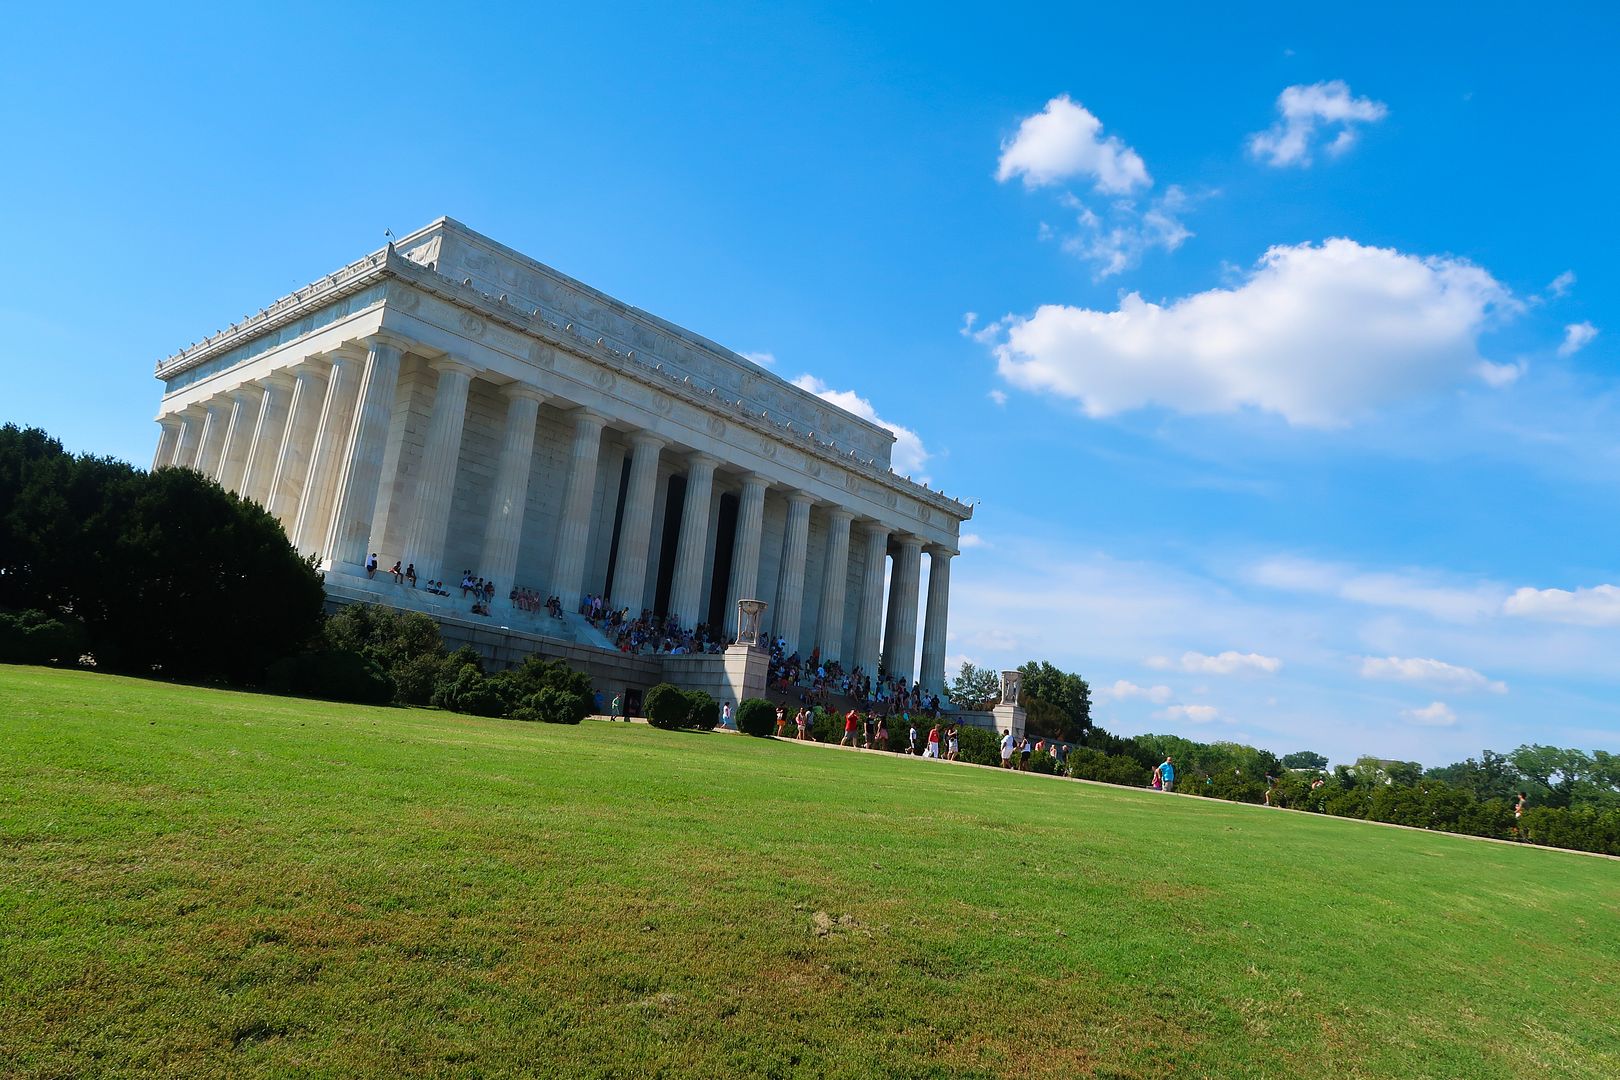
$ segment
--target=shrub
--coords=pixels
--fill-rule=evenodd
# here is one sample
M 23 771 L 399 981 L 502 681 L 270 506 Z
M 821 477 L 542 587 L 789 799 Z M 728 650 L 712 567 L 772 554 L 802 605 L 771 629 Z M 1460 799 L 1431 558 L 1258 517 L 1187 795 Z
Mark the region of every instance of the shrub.
M 703 691 L 685 691 L 688 704 L 688 711 L 686 726 L 702 730 L 713 730 L 720 722 L 720 705 L 711 695 Z
M 507 705 L 496 686 L 473 664 L 465 664 L 453 674 L 442 678 L 435 688 L 431 701 L 434 706 L 450 711 L 482 716 L 500 716 L 505 713 Z
M 1000 764 L 999 748 L 1000 744 L 999 735 L 987 729 L 963 724 L 958 726 L 958 738 L 959 760 L 985 765 L 995 766 Z
M 643 709 L 650 725 L 665 730 L 676 730 L 686 726 L 691 709 L 691 702 L 684 692 L 668 683 L 660 683 L 649 690 L 643 701 Z
M 769 737 L 775 733 L 776 707 L 769 701 L 757 698 L 749 698 L 740 703 L 735 713 L 738 730 L 749 735 L 759 737 Z
M 579 694 L 553 687 L 544 687 L 525 698 L 508 713 L 512 719 L 524 721 L 564 724 L 580 724 L 587 712 L 584 700 Z
M 1051 753 L 1044 750 L 1032 754 L 1029 767 L 1030 771 L 1047 775 L 1056 775 L 1059 771 L 1056 760 Z
M 332 700 L 365 704 L 386 704 L 394 700 L 395 686 L 378 664 L 352 651 L 328 649 L 296 655 L 273 662 L 266 671 L 265 687 L 273 693 L 300 695 Z
M 1098 750 L 1076 746 L 1069 754 L 1068 773 L 1072 777 L 1128 786 L 1146 787 L 1150 779 L 1150 770 L 1132 758 L 1122 755 L 1105 754 Z
M 45 665 L 52 664 L 75 665 L 86 648 L 86 636 L 83 625 L 75 620 L 52 617 L 37 609 L 18 612 L 0 612 L 0 662 Z
M 507 705 L 507 714 L 519 719 L 544 719 L 530 714 L 533 710 L 532 699 L 542 692 L 550 692 L 548 711 L 563 719 L 553 719 L 546 722 L 580 723 L 593 707 L 593 697 L 589 677 L 568 667 L 563 661 L 530 656 L 518 667 L 490 677 L 490 684 Z M 518 709 L 526 710 L 525 715 L 518 716 Z
M 321 632 L 329 647 L 357 652 L 379 664 L 396 683 L 396 700 L 403 704 L 427 705 L 430 701 L 446 659 L 438 624 L 421 612 L 404 612 L 366 604 L 349 604 L 327 617 Z M 452 673 L 470 660 L 481 667 L 481 660 L 473 650 L 464 648 L 457 653 L 463 658 L 451 666 Z
M 811 736 L 813 740 L 828 743 L 837 743 L 843 734 L 843 715 L 818 705 L 812 712 Z

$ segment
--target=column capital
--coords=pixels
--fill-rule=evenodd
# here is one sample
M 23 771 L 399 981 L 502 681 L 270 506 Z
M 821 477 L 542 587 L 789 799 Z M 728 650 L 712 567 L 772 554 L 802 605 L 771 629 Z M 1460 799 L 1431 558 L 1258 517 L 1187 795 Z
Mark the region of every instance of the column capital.
M 244 402 L 250 398 L 262 395 L 264 389 L 255 383 L 249 382 L 240 385 L 227 392 L 227 396 L 234 402 Z
M 750 471 L 742 475 L 741 480 L 745 489 L 751 486 L 756 486 L 768 490 L 771 485 L 771 478 L 759 472 Z
M 878 535 L 888 537 L 892 531 L 889 526 L 880 521 L 871 519 L 865 519 L 858 522 L 861 529 L 869 538 Z
M 922 538 L 909 534 L 902 534 L 894 535 L 894 541 L 903 548 L 920 554 L 924 545 Z
M 292 369 L 279 369 L 264 377 L 263 381 L 268 388 L 272 386 L 284 389 L 289 389 L 294 386 L 296 381 L 295 374 L 296 367 Z
M 478 375 L 478 370 L 465 357 L 450 353 L 444 353 L 428 359 L 429 365 L 441 375 L 450 374 L 465 374 L 469 379 Z
M 363 362 L 367 355 L 367 349 L 365 345 L 356 341 L 346 342 L 325 354 L 333 366 L 337 366 L 340 362 L 345 364 Z M 310 359 L 314 359 L 320 354 L 315 354 Z
M 538 387 L 532 384 L 524 382 L 512 382 L 500 387 L 500 392 L 511 401 L 526 400 L 531 400 L 537 403 L 544 403 L 547 399 L 548 395 Z
M 931 559 L 948 559 L 956 557 L 960 552 L 943 544 L 935 543 L 930 543 L 923 546 L 923 551 L 929 555 Z
M 600 429 L 605 426 L 608 421 L 608 417 L 601 413 L 587 407 L 582 406 L 569 413 L 570 417 L 577 426 L 584 423 L 589 423 Z
M 628 440 L 635 450 L 654 449 L 660 450 L 669 444 L 669 440 L 651 430 L 639 429 L 630 433 Z
M 814 503 L 815 497 L 810 493 L 802 489 L 792 489 L 783 494 L 786 501 L 794 505 L 810 505 Z
M 409 351 L 413 348 L 414 342 L 410 339 L 387 330 L 379 330 L 362 339 L 366 348 L 384 347 L 396 349 L 402 353 Z
M 855 517 L 854 512 L 841 505 L 833 504 L 826 508 L 827 515 L 830 520 L 847 525 L 853 522 Z
M 702 451 L 692 451 L 686 457 L 686 463 L 692 468 L 707 466 L 712 469 L 721 463 L 720 458 Z
M 160 426 L 166 428 L 177 427 L 183 422 L 181 412 L 173 412 L 160 415 L 157 419 Z

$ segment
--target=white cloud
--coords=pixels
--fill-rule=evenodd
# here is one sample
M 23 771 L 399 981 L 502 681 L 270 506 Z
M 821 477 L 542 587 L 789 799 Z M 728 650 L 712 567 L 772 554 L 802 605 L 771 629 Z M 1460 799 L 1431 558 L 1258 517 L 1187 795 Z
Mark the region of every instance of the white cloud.
M 776 356 L 769 352 L 743 352 L 741 355 L 745 358 L 763 367 L 774 367 L 777 362 Z
M 1567 294 L 1573 287 L 1577 280 L 1575 273 L 1570 270 L 1566 270 L 1553 279 L 1547 287 L 1547 291 L 1555 298 L 1560 298 Z
M 1588 588 L 1584 587 L 1573 590 L 1521 588 L 1508 597 L 1502 608 L 1504 614 L 1553 622 L 1590 626 L 1620 626 L 1620 587 L 1604 584 Z
M 1443 702 L 1436 701 L 1425 707 L 1402 710 L 1402 715 L 1414 723 L 1424 726 L 1447 727 L 1457 724 L 1457 717 L 1453 710 Z
M 1223 413 L 1248 407 L 1277 413 L 1294 425 L 1337 427 L 1374 408 L 1460 382 L 1474 375 L 1482 361 L 1476 342 L 1493 311 L 1518 309 L 1511 293 L 1482 268 L 1452 257 L 1418 257 L 1341 238 L 1320 243 L 1272 247 L 1240 286 L 1211 289 L 1162 306 L 1129 293 L 1114 312 L 1045 304 L 1027 318 L 1011 316 L 993 325 L 998 371 L 1012 384 L 1075 399 L 1089 416 L 1100 417 L 1154 404 L 1188 413 Z
M 1162 685 L 1144 687 L 1125 680 L 1118 680 L 1113 685 L 1097 688 L 1094 692 L 1094 698 L 1099 701 L 1113 700 L 1118 701 L 1140 698 L 1159 704 L 1165 703 L 1173 696 L 1170 687 Z
M 1277 119 L 1269 130 L 1250 136 L 1249 152 L 1273 166 L 1308 166 L 1312 160 L 1313 145 L 1319 128 L 1337 129 L 1336 136 L 1324 147 L 1329 156 L 1339 156 L 1353 145 L 1357 136 L 1356 125 L 1377 122 L 1389 112 L 1384 104 L 1366 97 L 1354 98 L 1347 84 L 1340 79 L 1308 85 L 1294 85 L 1283 89 L 1276 102 Z
M 1578 323 L 1568 324 L 1565 328 L 1564 338 L 1557 350 L 1557 355 L 1566 358 L 1573 355 L 1594 339 L 1600 332 L 1589 320 Z
M 1085 207 L 1078 207 L 1077 231 L 1063 240 L 1063 251 L 1095 264 L 1094 279 L 1101 280 L 1139 265 L 1144 255 L 1155 248 L 1173 252 L 1193 235 L 1179 218 L 1189 202 L 1181 188 L 1173 185 L 1139 213 L 1133 201 L 1118 201 L 1106 209 L 1106 219 Z
M 1499 694 L 1507 692 L 1507 685 L 1503 682 L 1490 679 L 1477 670 L 1427 658 L 1390 657 L 1364 657 L 1360 672 L 1362 678 L 1447 686 L 1460 690 L 1485 690 Z
M 1419 571 L 1371 572 L 1300 558 L 1281 556 L 1264 560 L 1248 569 L 1248 577 L 1258 585 L 1298 593 L 1331 596 L 1362 605 L 1415 611 L 1450 622 L 1473 622 L 1494 614 L 1500 609 L 1506 590 L 1487 583 L 1460 585 L 1436 575 Z
M 1474 369 L 1475 374 L 1492 389 L 1501 389 L 1513 384 L 1526 372 L 1527 366 L 1523 361 L 1505 364 L 1482 360 Z
M 990 390 L 988 394 L 990 400 L 999 406 L 1005 406 L 1008 400 L 1008 396 L 1005 391 L 998 388 Z
M 1182 720 L 1197 724 L 1209 723 L 1219 718 L 1219 710 L 1213 706 L 1201 704 L 1193 704 L 1187 705 L 1179 704 L 1170 706 L 1154 714 L 1155 718 L 1167 720 Z
M 993 546 L 979 534 L 971 533 L 962 533 L 959 537 L 959 549 L 964 550 L 992 547 Z
M 1208 655 L 1193 651 L 1184 652 L 1177 662 L 1162 656 L 1150 657 L 1146 662 L 1147 666 L 1162 670 L 1177 668 L 1188 673 L 1224 675 L 1239 673 L 1276 673 L 1282 666 L 1280 659 L 1255 653 L 1240 653 L 1229 650 L 1216 655 Z
M 919 482 L 930 479 L 921 472 L 931 455 L 925 448 L 920 437 L 914 430 L 883 420 L 868 400 L 859 396 L 855 392 L 835 390 L 814 375 L 804 374 L 793 380 L 794 385 L 854 414 L 890 430 L 897 437 L 891 456 L 892 467 L 895 472 L 911 476 Z
M 996 177 L 1001 183 L 1020 175 L 1026 187 L 1038 187 L 1077 177 L 1089 177 L 1098 191 L 1108 194 L 1125 194 L 1152 184 L 1142 158 L 1116 136 L 1100 137 L 1102 123 L 1093 114 L 1064 94 L 1050 100 L 1041 112 L 1023 119 L 1015 136 L 1003 144 Z

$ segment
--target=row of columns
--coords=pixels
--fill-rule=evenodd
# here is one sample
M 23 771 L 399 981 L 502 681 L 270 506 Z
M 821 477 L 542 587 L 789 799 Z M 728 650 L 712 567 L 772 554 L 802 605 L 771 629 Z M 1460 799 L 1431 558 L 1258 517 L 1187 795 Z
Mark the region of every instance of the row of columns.
M 358 574 L 371 548 L 383 464 L 405 343 L 383 334 L 348 345 L 159 420 L 162 430 L 153 466 L 190 466 L 265 507 L 282 522 L 294 544 L 340 572 Z M 849 509 L 829 507 L 820 603 L 815 638 L 826 661 L 913 677 L 923 542 L 873 521 L 856 522 Z M 452 356 L 431 361 L 438 380 L 410 502 L 403 547 L 427 576 L 444 576 L 443 558 L 474 368 Z M 505 387 L 506 410 L 478 572 L 505 587 L 516 580 L 538 416 L 545 394 L 537 387 L 516 382 Z M 568 603 L 584 593 L 591 520 L 605 417 L 585 407 L 572 411 L 572 436 L 548 589 Z M 648 606 L 646 585 L 660 457 L 669 444 L 651 431 L 630 434 L 630 466 L 612 602 L 636 612 Z M 717 457 L 694 450 L 685 454 L 686 482 L 668 612 L 686 628 L 702 620 L 707 607 L 703 593 Z M 802 617 L 813 495 L 797 489 L 786 492 L 787 513 L 771 622 L 793 651 Z M 736 601 L 758 593 L 768 477 L 751 472 L 742 478 L 724 630 L 728 638 L 736 632 Z M 951 551 L 933 546 L 919 683 L 931 691 L 942 690 Z M 841 655 L 852 533 L 863 564 L 852 657 Z M 885 612 L 884 572 L 892 540 L 896 551 Z

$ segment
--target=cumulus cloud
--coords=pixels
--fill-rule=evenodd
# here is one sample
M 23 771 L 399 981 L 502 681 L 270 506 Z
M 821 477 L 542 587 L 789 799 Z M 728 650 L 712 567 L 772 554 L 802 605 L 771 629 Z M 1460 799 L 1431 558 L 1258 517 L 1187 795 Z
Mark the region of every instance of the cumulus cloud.
M 1184 652 L 1177 662 L 1162 656 L 1150 657 L 1146 662 L 1147 666 L 1162 670 L 1177 668 L 1188 673 L 1226 675 L 1241 673 L 1275 674 L 1282 666 L 1280 659 L 1255 653 L 1240 653 L 1229 650 L 1216 655 L 1208 655 L 1193 651 Z
M 1097 191 L 1117 196 L 1150 186 L 1152 182 L 1142 158 L 1115 135 L 1101 136 L 1102 124 L 1090 111 L 1064 94 L 1050 100 L 1042 111 L 1022 120 L 1014 137 L 1003 143 L 997 169 L 998 182 L 1021 176 L 1025 185 L 1032 188 L 1081 177 L 1089 179 Z
M 1427 658 L 1389 657 L 1364 657 L 1360 671 L 1362 678 L 1446 686 L 1461 690 L 1485 690 L 1499 694 L 1507 692 L 1507 685 L 1503 682 L 1490 679 L 1477 670 Z
M 1564 339 L 1557 349 L 1557 355 L 1566 358 L 1578 352 L 1598 335 L 1599 331 L 1589 320 L 1584 322 L 1570 324 L 1565 327 Z
M 777 362 L 776 356 L 769 352 L 745 352 L 740 354 L 745 358 L 763 367 L 774 367 Z
M 1620 587 L 1604 584 L 1588 588 L 1584 587 L 1573 590 L 1520 588 L 1507 598 L 1502 609 L 1505 614 L 1553 622 L 1589 626 L 1620 626 Z
M 1322 243 L 1272 247 L 1239 285 L 1200 292 L 1162 306 L 1130 292 L 1114 311 L 1045 304 L 1029 317 L 1010 316 L 979 333 L 992 343 L 1000 374 L 1015 386 L 1074 399 L 1089 416 L 1100 417 L 1155 404 L 1187 413 L 1226 413 L 1247 407 L 1276 413 L 1295 426 L 1336 427 L 1381 406 L 1478 376 L 1478 339 L 1494 312 L 1519 308 L 1511 293 L 1484 270 L 1458 258 L 1416 256 L 1332 238 Z
M 1427 706 L 1403 710 L 1402 715 L 1413 723 L 1423 726 L 1448 727 L 1456 724 L 1457 717 L 1453 710 L 1443 702 L 1436 701 Z
M 1219 718 L 1220 714 L 1216 707 L 1203 704 L 1179 704 L 1170 706 L 1154 714 L 1154 718 L 1173 721 L 1179 720 L 1197 724 L 1209 723 Z
M 993 546 L 979 534 L 971 533 L 962 533 L 959 537 L 959 549 L 964 550 L 992 547 Z
M 1353 145 L 1357 137 L 1357 126 L 1379 121 L 1387 115 L 1387 106 L 1367 97 L 1355 98 L 1344 80 L 1333 80 L 1314 84 L 1289 86 L 1280 93 L 1276 102 L 1277 119 L 1269 129 L 1250 136 L 1249 150 L 1256 157 L 1275 167 L 1311 165 L 1313 150 L 1323 147 L 1330 157 L 1341 155 Z M 1319 135 L 1333 137 L 1323 145 Z
M 1570 270 L 1566 270 L 1554 278 L 1547 287 L 1547 291 L 1555 298 L 1561 298 L 1571 290 L 1576 282 L 1577 278 L 1574 272 Z
M 1259 585 L 1290 592 L 1330 596 L 1363 605 L 1415 611 L 1446 621 L 1463 623 L 1476 621 L 1494 614 L 1501 609 L 1506 589 L 1486 583 L 1460 584 L 1441 576 L 1421 571 L 1369 571 L 1297 557 L 1281 556 L 1263 560 L 1249 568 L 1247 577 Z
M 1173 696 L 1169 686 L 1159 685 L 1144 687 L 1126 680 L 1118 680 L 1114 684 L 1095 689 L 1094 696 L 1098 701 L 1114 700 L 1119 701 L 1141 698 L 1160 705 L 1166 702 Z
M 990 400 L 998 406 L 1005 406 L 1008 400 L 1008 396 L 1005 391 L 998 388 L 989 391 L 988 396 Z
M 1134 202 L 1124 200 L 1113 203 L 1100 215 L 1088 208 L 1077 204 L 1076 230 L 1062 241 L 1063 251 L 1095 264 L 1094 279 L 1101 280 L 1139 265 L 1145 254 L 1154 249 L 1174 251 L 1193 235 L 1180 218 L 1189 202 L 1182 188 L 1172 185 L 1166 189 L 1164 195 L 1150 202 L 1145 209 L 1139 210 Z
M 820 379 L 810 374 L 803 374 L 793 380 L 793 384 L 843 409 L 891 431 L 897 438 L 890 458 L 894 472 L 909 475 L 921 482 L 930 479 L 921 471 L 931 455 L 925 448 L 920 437 L 914 430 L 883 420 L 868 400 L 851 391 L 835 390 Z

